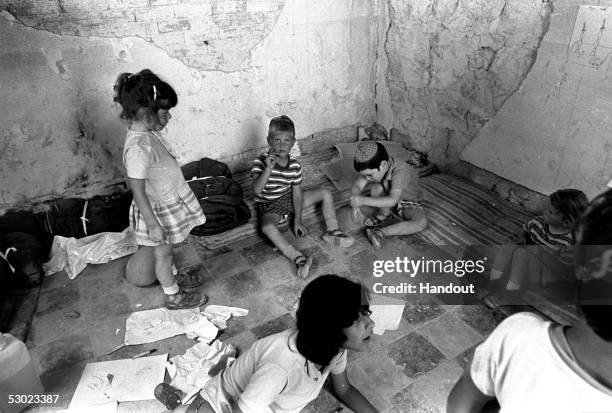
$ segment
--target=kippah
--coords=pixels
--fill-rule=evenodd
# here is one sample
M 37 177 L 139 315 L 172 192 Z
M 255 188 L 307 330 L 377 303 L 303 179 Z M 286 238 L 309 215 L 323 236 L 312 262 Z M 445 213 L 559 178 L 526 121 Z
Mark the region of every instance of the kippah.
M 355 162 L 364 163 L 372 159 L 376 154 L 378 150 L 378 144 L 374 141 L 363 141 L 358 144 L 355 154 Z

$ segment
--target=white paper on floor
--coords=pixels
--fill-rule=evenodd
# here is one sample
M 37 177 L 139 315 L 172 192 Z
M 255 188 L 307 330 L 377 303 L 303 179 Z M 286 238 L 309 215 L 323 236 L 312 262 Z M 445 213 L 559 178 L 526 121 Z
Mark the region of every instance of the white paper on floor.
M 190 399 L 193 394 L 201 389 L 207 381 L 233 362 L 236 356 L 236 348 L 231 344 L 225 344 L 220 341 L 216 341 L 209 345 L 202 342 L 198 343 L 187 350 L 185 354 L 172 357 L 167 364 L 168 373 L 172 380 L 171 385 L 181 390 L 187 394 L 184 400 Z
M 118 403 L 114 400 L 109 402 L 108 402 L 97 405 L 88 406 L 71 408 L 70 409 L 62 410 L 57 411 L 56 413 L 116 413 L 118 408 Z
M 131 313 L 126 322 L 125 344 L 130 345 L 154 342 L 185 333 L 190 338 L 198 338 L 199 341 L 210 342 L 217 336 L 218 330 L 226 328 L 226 321 L 232 316 L 242 316 L 248 314 L 248 310 L 233 307 L 217 306 L 210 305 L 205 308 L 204 312 L 200 312 L 198 308 L 183 310 L 170 310 L 162 308 Z
M 228 328 L 226 323 L 231 317 L 244 316 L 248 315 L 248 310 L 240 308 L 235 307 L 231 307 L 216 305 L 209 305 L 205 308 L 204 313 L 210 321 L 214 323 L 217 328 L 222 329 Z
M 373 330 L 374 334 L 381 335 L 387 330 L 397 330 L 401 321 L 403 312 L 405 305 L 405 301 L 380 295 L 371 294 L 370 309 L 372 311 L 371 318 L 375 323 L 374 329 Z
M 125 359 L 93 363 L 87 363 L 70 404 L 69 410 L 97 405 L 114 400 L 119 402 L 145 400 L 154 399 L 154 387 L 164 380 L 165 369 L 167 354 L 155 356 L 143 357 L 135 359 Z

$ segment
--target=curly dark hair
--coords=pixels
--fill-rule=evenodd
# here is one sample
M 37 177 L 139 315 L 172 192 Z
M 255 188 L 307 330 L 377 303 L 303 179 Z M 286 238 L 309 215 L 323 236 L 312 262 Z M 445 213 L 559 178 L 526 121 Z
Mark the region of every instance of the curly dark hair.
M 122 108 L 120 118 L 128 120 L 141 120 L 145 117 L 155 114 L 161 109 L 169 110 L 177 105 L 178 101 L 177 95 L 173 88 L 167 83 L 163 81 L 149 69 L 144 69 L 137 73 L 123 73 L 118 76 L 114 86 L 114 101 L 120 104 Z
M 341 330 L 350 326 L 358 319 L 361 314 L 369 313 L 369 299 L 368 290 L 361 284 L 336 275 L 326 274 L 315 279 L 306 286 L 301 295 L 297 312 L 297 334 L 296 343 L 298 351 L 310 361 L 323 366 L 327 366 L 335 355 L 339 354 L 342 344 L 348 339 Z

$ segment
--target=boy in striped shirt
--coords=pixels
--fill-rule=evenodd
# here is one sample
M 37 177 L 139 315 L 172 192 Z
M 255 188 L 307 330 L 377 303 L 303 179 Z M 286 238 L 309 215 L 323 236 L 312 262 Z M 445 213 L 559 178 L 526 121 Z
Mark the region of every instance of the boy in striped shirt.
M 524 225 L 524 241 L 518 245 L 510 245 L 502 246 L 496 257 L 491 270 L 490 277 L 493 291 L 500 289 L 494 284 L 506 284 L 501 289 L 506 296 L 494 293 L 485 298 L 485 303 L 491 307 L 499 307 L 507 302 L 513 304 L 514 295 L 511 293 L 520 291 L 526 278 L 533 283 L 538 283 L 545 285 L 554 281 L 573 271 L 573 251 L 574 238 L 572 230 L 574 223 L 586 208 L 589 200 L 582 191 L 575 189 L 563 189 L 554 192 L 549 196 L 547 206 L 542 215 L 536 216 Z M 509 272 L 508 281 L 501 281 L 505 271 Z
M 255 195 L 256 209 L 259 218 L 262 231 L 282 253 L 294 263 L 297 269 L 298 278 L 306 278 L 313 260 L 312 256 L 307 257 L 290 244 L 280 232 L 278 226 L 286 221 L 289 217 L 293 216 L 292 230 L 297 238 L 306 235 L 307 231 L 301 222 L 303 209 L 314 204 L 321 202 L 323 214 L 327 230 L 322 237 L 327 243 L 344 247 L 350 247 L 355 240 L 351 237 L 346 235 L 339 229 L 334 207 L 333 197 L 328 189 L 317 189 L 302 191 L 301 185 L 302 179 L 302 169 L 300 163 L 289 155 L 291 149 L 295 143 L 295 125 L 289 117 L 282 115 L 271 120 L 267 139 L 269 146 L 269 151 L 255 159 L 251 171 L 253 179 L 253 187 Z

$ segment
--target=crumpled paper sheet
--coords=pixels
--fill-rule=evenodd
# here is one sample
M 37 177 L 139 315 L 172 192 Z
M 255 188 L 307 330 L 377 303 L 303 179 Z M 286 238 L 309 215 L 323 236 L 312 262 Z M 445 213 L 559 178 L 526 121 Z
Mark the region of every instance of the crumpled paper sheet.
M 42 265 L 47 275 L 64 270 L 70 279 L 74 279 L 79 273 L 85 269 L 88 263 L 99 264 L 105 263 L 118 258 L 135 253 L 139 249 L 132 229 L 129 227 L 120 233 L 108 232 L 101 233 L 78 239 L 74 238 L 68 238 L 56 235 L 53 240 L 51 252 L 51 259 Z
M 232 316 L 243 316 L 248 314 L 248 310 L 232 307 L 208 305 L 202 313 L 198 308 L 182 310 L 170 310 L 162 308 L 131 313 L 126 322 L 125 345 L 131 345 L 149 343 L 161 340 L 181 334 L 186 334 L 188 338 L 198 338 L 199 341 L 210 342 L 215 339 L 220 329 L 226 328 L 226 322 Z
M 232 307 L 216 305 L 209 305 L 204 309 L 204 313 L 210 321 L 214 323 L 217 328 L 222 329 L 227 328 L 227 321 L 232 317 L 244 316 L 248 315 L 248 310 L 236 307 Z
M 167 363 L 167 368 L 169 375 L 172 380 L 171 385 L 183 391 L 187 395 L 182 399 L 187 401 L 205 385 L 210 379 L 223 370 L 235 360 L 236 356 L 236 348 L 231 344 L 225 344 L 220 341 L 216 341 L 209 345 L 203 342 L 198 343 L 187 350 L 185 354 L 172 357 Z

